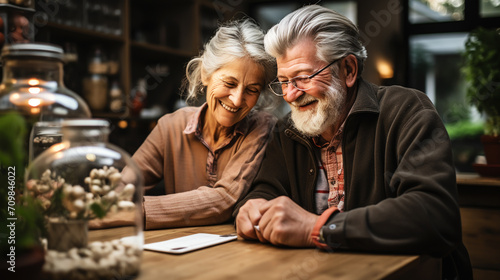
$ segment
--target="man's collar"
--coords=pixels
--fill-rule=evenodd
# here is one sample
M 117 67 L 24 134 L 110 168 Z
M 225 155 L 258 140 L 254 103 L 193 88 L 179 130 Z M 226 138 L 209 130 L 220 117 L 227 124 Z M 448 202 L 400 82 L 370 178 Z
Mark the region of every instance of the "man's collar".
M 358 84 L 357 95 L 353 105 L 350 113 L 367 112 L 375 112 L 379 114 L 380 110 L 377 96 L 378 86 L 367 82 L 363 79 L 359 77 L 357 84 Z

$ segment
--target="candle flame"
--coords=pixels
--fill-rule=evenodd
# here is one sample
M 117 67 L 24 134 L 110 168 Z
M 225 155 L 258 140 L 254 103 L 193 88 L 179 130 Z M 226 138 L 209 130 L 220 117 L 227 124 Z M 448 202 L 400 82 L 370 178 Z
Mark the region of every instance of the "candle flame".
M 28 89 L 29 93 L 33 94 L 37 94 L 41 92 L 41 88 L 39 87 L 31 87 Z
M 40 81 L 37 79 L 33 78 L 29 80 L 28 83 L 30 86 L 35 86 L 40 84 Z
M 32 107 L 37 107 L 42 103 L 41 99 L 37 98 L 31 98 L 28 100 L 28 104 Z

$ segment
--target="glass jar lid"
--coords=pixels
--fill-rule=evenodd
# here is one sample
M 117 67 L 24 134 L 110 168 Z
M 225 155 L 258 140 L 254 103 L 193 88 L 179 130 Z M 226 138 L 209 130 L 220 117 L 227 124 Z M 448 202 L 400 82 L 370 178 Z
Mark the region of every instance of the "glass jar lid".
M 18 58 L 25 57 L 37 57 L 50 58 L 57 59 L 63 61 L 63 49 L 57 45 L 42 43 L 18 43 L 4 46 L 1 55 L 2 59 L 10 57 L 14 57 Z
M 109 127 L 109 122 L 103 119 L 70 119 L 66 120 L 63 120 L 61 125 L 63 128 L 66 127 Z

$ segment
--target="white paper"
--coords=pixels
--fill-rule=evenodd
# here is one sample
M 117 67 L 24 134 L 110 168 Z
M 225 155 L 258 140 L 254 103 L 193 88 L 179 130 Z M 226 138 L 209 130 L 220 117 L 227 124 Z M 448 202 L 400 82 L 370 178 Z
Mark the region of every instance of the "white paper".
M 143 248 L 147 250 L 169 253 L 176 254 L 181 254 L 227 242 L 232 241 L 237 239 L 237 236 L 233 234 L 227 235 L 223 235 L 203 233 L 199 233 L 190 235 L 159 242 L 145 244 Z

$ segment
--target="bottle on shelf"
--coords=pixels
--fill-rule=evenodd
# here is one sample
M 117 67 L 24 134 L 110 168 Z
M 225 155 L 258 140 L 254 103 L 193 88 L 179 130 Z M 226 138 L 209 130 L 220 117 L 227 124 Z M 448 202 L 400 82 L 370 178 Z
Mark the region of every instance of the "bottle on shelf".
M 119 85 L 117 80 L 114 80 L 111 87 L 110 92 L 110 98 L 109 107 L 111 112 L 115 113 L 119 113 L 123 111 L 124 111 L 124 97 L 121 89 Z
M 83 81 L 83 90 L 84 96 L 91 109 L 95 111 L 104 111 L 108 106 L 108 79 L 106 75 L 108 72 L 108 64 L 107 64 L 100 48 L 95 48 L 94 54 L 89 63 L 88 68 L 89 76 L 85 77 Z
M 146 84 L 146 80 L 142 78 L 138 80 L 136 87 L 131 91 L 130 98 L 130 109 L 131 115 L 136 117 L 140 116 L 142 110 L 144 106 L 145 100 L 147 96 Z

